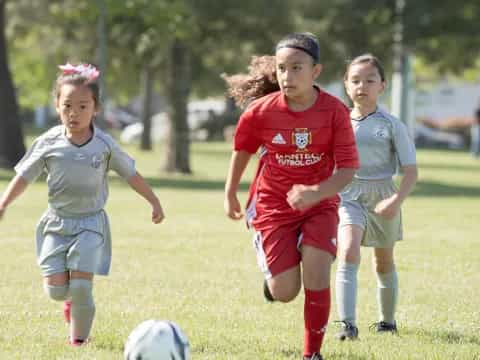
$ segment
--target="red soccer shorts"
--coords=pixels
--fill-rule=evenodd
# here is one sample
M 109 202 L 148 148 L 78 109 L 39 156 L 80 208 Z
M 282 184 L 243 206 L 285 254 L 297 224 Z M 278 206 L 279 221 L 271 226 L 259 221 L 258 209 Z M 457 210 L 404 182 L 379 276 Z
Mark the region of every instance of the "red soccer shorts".
M 296 218 L 290 223 L 277 226 L 271 226 L 260 229 L 255 228 L 254 245 L 257 255 L 258 264 L 267 279 L 268 279 L 298 265 L 301 260 L 300 246 L 307 245 L 326 251 L 335 257 L 337 248 L 336 243 L 338 223 L 339 220 L 336 207 L 331 208 L 322 209 L 317 213 L 312 215 Z

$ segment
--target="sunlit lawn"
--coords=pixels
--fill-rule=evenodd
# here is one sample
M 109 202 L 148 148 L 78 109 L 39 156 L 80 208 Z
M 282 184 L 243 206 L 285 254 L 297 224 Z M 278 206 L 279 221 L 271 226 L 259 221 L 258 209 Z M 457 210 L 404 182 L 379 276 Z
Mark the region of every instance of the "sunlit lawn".
M 31 185 L 27 191 L 9 210 L 1 223 L 2 269 L 0 320 L 0 359 L 121 359 L 123 343 L 133 327 L 143 320 L 152 318 L 171 319 L 183 328 L 192 344 L 192 359 L 300 359 L 303 327 L 303 294 L 290 304 L 266 304 L 261 293 L 262 276 L 257 268 L 250 235 L 242 222 L 234 223 L 223 215 L 223 184 L 229 157 L 229 145 L 221 143 L 194 144 L 192 152 L 193 176 L 168 176 L 159 172 L 165 152 L 161 149 L 142 154 L 134 147 L 126 148 L 137 158 L 137 168 L 155 188 L 165 208 L 167 219 L 163 225 L 150 224 L 150 210 L 146 203 L 116 177 L 112 178 L 110 198 L 107 208 L 112 224 L 114 251 L 111 276 L 95 278 L 95 294 L 97 312 L 90 345 L 77 349 L 67 346 L 66 330 L 59 303 L 54 303 L 43 294 L 40 273 L 35 263 L 33 234 L 36 222 L 46 206 L 46 185 L 41 181 Z M 461 152 L 419 150 L 420 179 L 414 195 L 404 205 L 405 241 L 398 246 L 397 257 L 401 288 L 398 314 L 399 336 L 378 336 L 367 329 L 376 320 L 375 279 L 371 270 L 370 253 L 365 249 L 360 274 L 358 310 L 360 337 L 358 342 L 340 343 L 334 339 L 336 312 L 332 303 L 331 321 L 323 351 L 325 359 L 480 359 L 480 211 L 480 162 Z M 12 173 L 4 171 L 0 173 L 0 184 L 3 190 Z M 245 201 L 247 183 L 239 196 Z M 253 172 L 249 168 L 246 183 Z

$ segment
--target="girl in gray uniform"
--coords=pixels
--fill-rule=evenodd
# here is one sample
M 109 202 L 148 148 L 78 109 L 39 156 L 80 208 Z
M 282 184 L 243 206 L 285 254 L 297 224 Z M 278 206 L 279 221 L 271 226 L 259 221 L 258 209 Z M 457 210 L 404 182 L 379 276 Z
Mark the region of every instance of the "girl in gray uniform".
M 0 201 L 0 219 L 9 204 L 15 200 L 43 171 L 47 174 L 48 194 L 48 208 L 39 221 L 36 232 L 37 260 L 44 277 L 44 289 L 53 300 L 71 302 L 71 310 L 67 314 L 70 325 L 69 342 L 77 346 L 83 344 L 89 336 L 95 312 L 95 307 L 92 292 L 93 274 L 108 275 L 111 261 L 111 245 L 109 223 L 104 208 L 108 196 L 107 173 L 111 168 L 127 181 L 131 187 L 147 200 L 152 205 L 152 221 L 160 224 L 164 216 L 159 200 L 135 168 L 134 160 L 121 150 L 113 139 L 94 125 L 93 120 L 99 108 L 98 70 L 91 65 L 81 64 L 76 66 L 68 64 L 60 67 L 62 71 L 56 81 L 54 92 L 55 105 L 62 124 L 51 129 L 37 138 L 30 149 L 16 166 L 16 175 L 9 184 Z
M 402 239 L 401 205 L 416 183 L 417 175 L 415 148 L 405 125 L 393 116 L 378 108 L 377 101 L 386 86 L 384 71 L 377 58 L 369 54 L 356 57 L 348 66 L 344 80 L 346 90 L 353 103 L 351 118 L 360 159 L 360 165 L 351 184 L 342 191 L 339 211 L 340 221 L 338 233 L 338 263 L 336 277 L 336 297 L 338 313 L 342 327 L 337 337 L 341 340 L 357 338 L 356 313 L 357 276 L 360 260 L 360 245 L 374 248 L 374 266 L 377 277 L 377 299 L 379 307 L 379 321 L 374 324 L 377 332 L 396 332 L 395 309 L 397 301 L 398 283 L 393 254 L 395 242 Z M 399 167 L 403 175 L 398 190 L 392 180 Z

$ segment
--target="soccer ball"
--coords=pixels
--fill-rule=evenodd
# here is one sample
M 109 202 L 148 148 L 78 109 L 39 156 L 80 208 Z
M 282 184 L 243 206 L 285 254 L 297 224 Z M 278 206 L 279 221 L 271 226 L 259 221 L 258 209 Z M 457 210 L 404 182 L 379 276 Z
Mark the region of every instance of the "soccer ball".
M 124 355 L 125 360 L 187 360 L 190 358 L 189 349 L 189 344 L 187 338 L 178 325 L 170 321 L 148 320 L 139 324 L 130 334 L 125 344 Z

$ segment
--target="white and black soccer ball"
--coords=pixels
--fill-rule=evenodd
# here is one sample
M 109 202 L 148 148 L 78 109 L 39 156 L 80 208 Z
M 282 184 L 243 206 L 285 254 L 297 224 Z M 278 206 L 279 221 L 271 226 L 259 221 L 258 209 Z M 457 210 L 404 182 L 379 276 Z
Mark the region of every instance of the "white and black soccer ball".
M 124 355 L 125 360 L 190 360 L 189 345 L 187 338 L 178 325 L 170 321 L 156 320 L 148 320 L 139 324 L 130 334 L 125 344 Z

